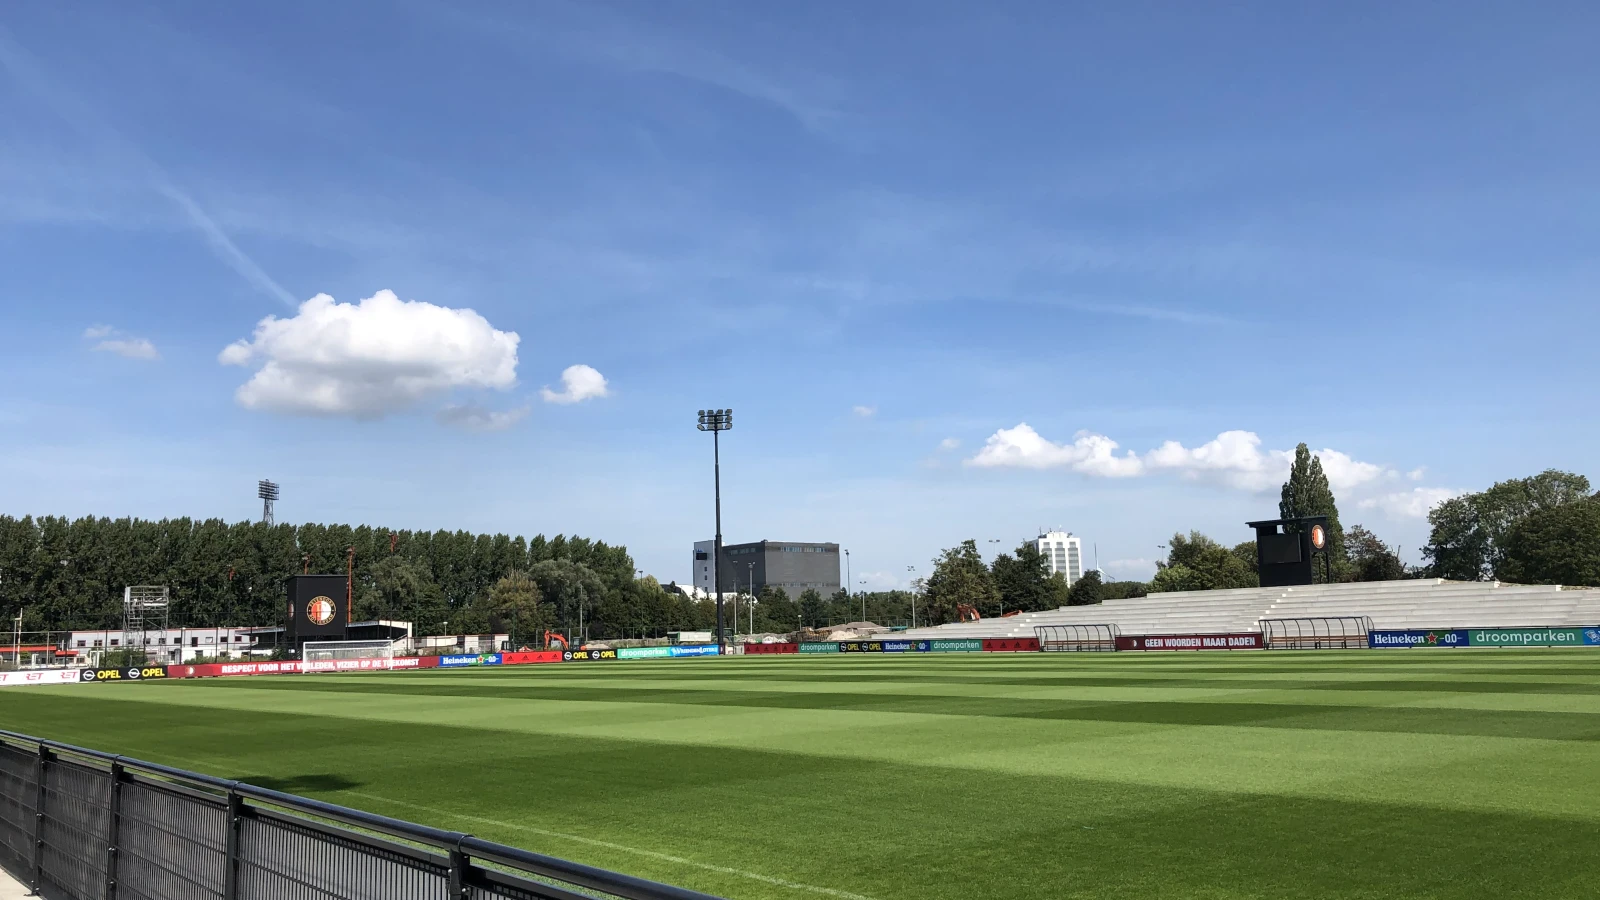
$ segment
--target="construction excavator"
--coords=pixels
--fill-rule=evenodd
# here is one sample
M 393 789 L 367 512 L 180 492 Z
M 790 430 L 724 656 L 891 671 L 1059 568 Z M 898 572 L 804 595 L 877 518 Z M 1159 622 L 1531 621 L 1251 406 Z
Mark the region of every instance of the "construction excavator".
M 957 604 L 956 608 L 959 622 L 976 622 L 982 619 L 976 608 L 970 605 L 962 604 Z M 1016 610 L 1009 612 L 1003 612 L 1000 617 L 1012 617 L 1020 614 L 1021 610 Z

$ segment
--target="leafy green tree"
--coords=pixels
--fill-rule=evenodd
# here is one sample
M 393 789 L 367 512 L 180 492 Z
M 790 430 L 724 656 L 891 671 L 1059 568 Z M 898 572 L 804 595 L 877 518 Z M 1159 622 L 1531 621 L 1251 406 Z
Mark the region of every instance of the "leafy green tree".
M 1396 552 L 1383 542 L 1372 532 L 1360 525 L 1354 525 L 1345 537 L 1349 556 L 1349 576 L 1351 580 L 1361 582 L 1400 580 L 1407 577 L 1407 570 Z
M 925 588 L 927 620 L 935 625 L 955 619 L 958 605 L 969 605 L 981 611 L 999 610 L 1000 594 L 995 585 L 988 566 L 984 564 L 974 540 L 968 539 L 957 547 L 944 550 L 934 561 L 933 572 L 927 580 Z
M 769 585 L 761 590 L 756 602 L 756 627 L 758 631 L 787 633 L 796 630 L 799 624 L 800 606 L 780 587 Z M 744 621 L 749 622 L 747 614 Z
M 1450 499 L 1436 506 L 1429 514 L 1430 538 L 1422 553 L 1430 562 L 1431 573 L 1436 577 L 1468 581 L 1484 580 L 1500 570 L 1503 563 L 1505 538 L 1522 520 L 1537 512 L 1588 499 L 1591 487 L 1587 477 L 1557 470 L 1548 470 L 1533 477 L 1498 482 L 1485 491 Z
M 826 604 L 819 592 L 813 589 L 807 589 L 800 595 L 799 606 L 800 619 L 805 626 L 814 628 L 824 623 L 826 615 Z
M 1168 560 L 1157 563 L 1158 570 L 1150 586 L 1150 592 L 1213 590 L 1259 586 L 1259 582 L 1255 567 L 1245 562 L 1241 548 L 1230 550 L 1198 531 L 1191 531 L 1190 535 L 1174 534 L 1170 542 Z
M 1146 596 L 1149 590 L 1149 584 L 1141 581 L 1111 581 L 1105 583 L 1102 590 L 1103 601 L 1126 599 Z
M 1054 608 L 1060 604 L 1052 602 L 1054 595 L 1048 563 L 1033 543 L 1024 542 L 1015 550 L 1015 555 L 1003 554 L 997 556 L 989 571 L 999 596 L 999 606 L 993 609 L 979 608 L 982 615 L 997 615 L 1003 612 L 1019 610 L 1031 612 Z
M 1099 604 L 1104 600 L 1105 587 L 1101 573 L 1097 570 L 1090 570 L 1071 585 L 1067 600 L 1068 605 L 1078 606 Z
M 1586 499 L 1578 502 L 1566 502 L 1530 513 L 1514 525 L 1505 536 L 1496 576 L 1500 580 L 1529 584 L 1557 584 L 1600 587 L 1600 499 Z
M 1315 516 L 1327 516 L 1328 552 L 1335 581 L 1341 577 L 1346 561 L 1343 529 L 1340 523 L 1336 502 L 1319 457 L 1313 456 L 1304 442 L 1297 446 L 1288 481 L 1281 488 L 1280 517 L 1285 519 Z M 1320 580 L 1325 577 L 1319 571 L 1315 577 Z
M 579 641 L 604 593 L 605 588 L 599 576 L 587 566 L 564 558 L 555 558 L 538 562 L 530 568 L 529 575 L 538 587 L 540 596 L 551 603 L 553 617 L 574 641 Z
M 548 605 L 544 603 L 537 584 L 527 572 L 518 570 L 501 577 L 489 591 L 485 610 L 488 627 L 492 633 L 507 633 L 514 647 L 529 643 L 530 636 L 541 635 L 550 623 Z

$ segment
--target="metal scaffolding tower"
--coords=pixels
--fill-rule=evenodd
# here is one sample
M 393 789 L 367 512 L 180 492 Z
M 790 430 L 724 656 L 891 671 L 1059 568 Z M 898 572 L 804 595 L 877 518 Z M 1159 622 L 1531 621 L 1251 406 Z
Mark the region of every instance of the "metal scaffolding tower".
M 123 646 L 131 653 L 148 653 L 150 631 L 158 632 L 164 638 L 169 625 L 170 593 L 168 586 L 126 586 L 124 593 L 124 629 Z

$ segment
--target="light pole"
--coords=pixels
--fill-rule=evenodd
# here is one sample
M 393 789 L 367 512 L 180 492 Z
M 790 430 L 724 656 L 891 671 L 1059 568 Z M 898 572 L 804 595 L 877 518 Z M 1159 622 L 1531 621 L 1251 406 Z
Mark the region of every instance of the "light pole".
M 867 593 L 865 589 L 867 582 L 864 578 L 858 583 L 862 586 L 860 591 L 862 606 L 862 621 L 868 621 L 866 608 L 867 602 Z
M 907 572 L 912 573 L 910 581 L 912 600 L 912 618 L 911 627 L 916 628 L 916 594 L 917 596 L 915 577 L 915 567 L 907 565 Z
M 732 429 L 732 409 L 699 410 L 697 428 L 701 431 L 708 431 L 713 434 L 714 458 L 715 532 L 712 569 L 716 600 L 719 655 L 726 655 L 726 637 L 724 628 L 723 609 L 720 575 L 720 567 L 722 552 L 722 538 L 720 518 L 720 459 L 719 438 L 720 432 Z
M 844 552 L 846 563 L 846 570 L 845 589 L 848 595 L 852 581 L 850 570 L 850 551 L 846 548 Z

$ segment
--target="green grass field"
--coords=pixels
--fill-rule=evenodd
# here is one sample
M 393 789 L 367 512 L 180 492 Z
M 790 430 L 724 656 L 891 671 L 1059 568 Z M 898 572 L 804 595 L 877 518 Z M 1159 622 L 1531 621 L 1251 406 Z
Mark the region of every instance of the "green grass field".
M 364 675 L 292 676 L 0 690 L 0 726 L 304 794 L 736 898 L 1481 898 L 1600 897 L 1600 653 L 1579 650 L 1322 652 L 1318 653 L 921 655 L 675 660 Z

